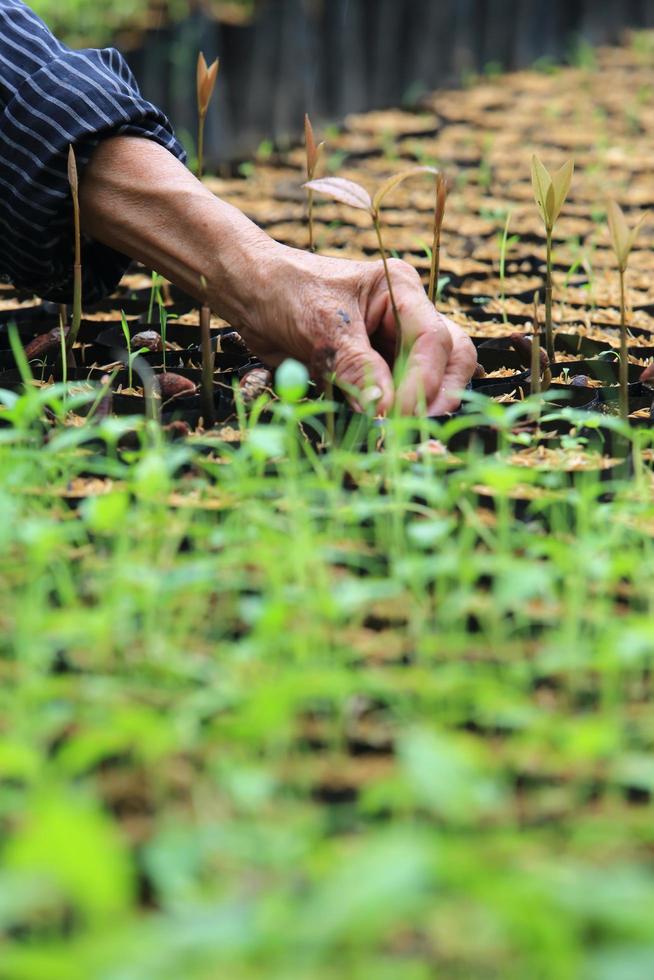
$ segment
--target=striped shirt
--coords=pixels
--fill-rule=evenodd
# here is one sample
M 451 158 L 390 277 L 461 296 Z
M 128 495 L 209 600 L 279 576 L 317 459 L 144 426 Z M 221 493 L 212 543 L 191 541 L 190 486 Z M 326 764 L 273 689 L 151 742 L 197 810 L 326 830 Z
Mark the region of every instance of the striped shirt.
M 73 51 L 58 41 L 36 15 L 20 0 L 0 0 L 0 277 L 42 297 L 62 303 L 72 299 L 73 237 L 72 203 L 67 174 L 68 148 L 74 145 L 80 176 L 99 140 L 110 135 L 124 134 L 152 139 L 183 160 L 185 154 L 164 114 L 142 97 L 133 76 L 121 55 L 114 49 Z M 100 298 L 115 287 L 130 260 L 98 242 L 85 238 L 82 252 L 84 301 Z

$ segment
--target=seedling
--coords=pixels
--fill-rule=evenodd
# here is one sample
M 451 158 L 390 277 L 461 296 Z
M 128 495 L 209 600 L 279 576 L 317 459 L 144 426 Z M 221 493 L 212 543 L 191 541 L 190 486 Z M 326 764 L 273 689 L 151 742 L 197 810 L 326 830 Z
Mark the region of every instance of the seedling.
M 435 304 L 439 289 L 440 250 L 441 242 L 441 233 L 445 210 L 448 191 L 447 180 L 441 172 L 437 172 L 435 179 L 435 199 L 434 218 L 433 239 L 431 253 L 431 263 L 428 295 L 431 302 Z
M 305 114 L 305 140 L 307 180 L 310 182 L 315 179 L 315 172 L 325 146 L 324 141 L 316 145 L 312 125 L 308 114 Z M 309 189 L 307 191 L 308 215 L 309 239 L 309 250 L 313 253 L 316 249 L 314 235 L 313 207 L 314 203 L 314 191 Z
M 82 277 L 81 254 L 81 241 L 78 174 L 74 149 L 71 144 L 68 155 L 68 177 L 73 203 L 74 231 L 74 258 L 73 307 L 72 324 L 66 340 L 66 355 L 69 362 L 74 364 L 74 358 L 73 349 L 78 337 L 81 322 L 82 304 Z
M 147 347 L 142 347 L 135 351 L 132 351 L 131 337 L 129 327 L 126 318 L 125 313 L 121 310 L 121 326 L 126 343 L 128 358 L 127 357 L 128 375 L 128 386 L 130 390 L 133 388 L 133 363 L 140 354 L 149 352 Z
M 545 301 L 545 328 L 547 353 L 551 363 L 554 363 L 554 350 L 552 320 L 552 241 L 554 227 L 569 191 L 574 169 L 574 160 L 568 160 L 555 174 L 550 174 L 537 156 L 532 155 L 531 174 L 534 196 L 545 226 L 546 236 L 546 278 Z
M 219 67 L 219 59 L 217 59 L 208 67 L 204 55 L 201 51 L 198 56 L 197 69 L 197 97 L 198 119 L 198 179 L 202 179 L 204 166 L 204 136 L 206 117 L 215 86 Z
M 628 339 L 627 334 L 624 278 L 628 263 L 629 256 L 641 227 L 649 212 L 642 215 L 633 228 L 629 228 L 624 213 L 619 205 L 613 200 L 609 200 L 607 210 L 607 217 L 612 245 L 617 261 L 620 286 L 620 362 L 619 369 L 620 391 L 620 414 L 625 421 L 628 417 Z
M 383 240 L 380 215 L 381 205 L 386 195 L 410 177 L 428 173 L 432 175 L 436 173 L 432 167 L 417 166 L 388 178 L 378 189 L 373 198 L 361 185 L 353 181 L 335 177 L 319 179 L 307 182 L 304 186 L 308 190 L 323 194 L 338 202 L 368 212 L 376 232 L 379 250 L 383 264 L 388 291 L 396 328 L 396 359 L 399 359 L 402 348 L 402 330 L 388 265 L 388 255 Z

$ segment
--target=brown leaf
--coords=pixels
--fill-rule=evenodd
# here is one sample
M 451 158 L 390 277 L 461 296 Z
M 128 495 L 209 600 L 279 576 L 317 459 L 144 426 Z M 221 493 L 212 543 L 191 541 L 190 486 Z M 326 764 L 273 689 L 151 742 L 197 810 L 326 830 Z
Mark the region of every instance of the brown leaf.
M 308 114 L 305 114 L 305 141 L 307 168 L 307 175 L 310 181 L 314 177 L 316 168 L 321 156 L 325 143 L 324 141 L 316 145 L 314 135 L 313 128 Z
M 330 177 L 310 181 L 304 184 L 305 188 L 324 195 L 340 203 L 373 213 L 373 204 L 369 194 L 362 186 L 352 181 L 336 177 Z
M 208 67 L 204 55 L 201 51 L 198 56 L 197 69 L 197 99 L 198 111 L 201 116 L 206 116 L 216 82 L 219 66 L 219 59 L 217 59 Z
M 73 146 L 70 144 L 68 155 L 68 180 L 73 194 L 78 195 L 78 174 L 75 153 Z

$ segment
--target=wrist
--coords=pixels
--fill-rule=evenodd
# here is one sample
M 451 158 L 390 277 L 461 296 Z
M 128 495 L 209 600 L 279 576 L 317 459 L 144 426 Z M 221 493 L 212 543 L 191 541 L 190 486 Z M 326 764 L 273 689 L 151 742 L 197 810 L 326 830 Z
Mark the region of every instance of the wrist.
M 90 236 L 154 269 L 192 295 L 198 302 L 207 301 L 217 313 L 233 321 L 242 321 L 265 285 L 268 270 L 281 247 L 238 210 L 222 201 L 209 191 L 169 152 L 154 142 L 138 137 L 113 137 L 99 144 L 84 174 L 80 188 L 82 228 Z

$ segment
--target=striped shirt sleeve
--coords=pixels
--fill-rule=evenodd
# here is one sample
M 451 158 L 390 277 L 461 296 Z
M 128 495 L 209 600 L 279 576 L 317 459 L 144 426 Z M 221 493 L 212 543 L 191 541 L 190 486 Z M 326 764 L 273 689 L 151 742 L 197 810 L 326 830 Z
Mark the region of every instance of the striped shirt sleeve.
M 184 153 L 163 113 L 141 96 L 135 80 L 122 56 L 114 49 L 74 51 L 61 44 L 34 13 L 20 0 L 0 0 L 0 276 L 35 294 L 57 302 L 69 302 L 72 297 L 73 235 L 72 204 L 67 175 L 68 146 L 74 145 L 80 175 L 99 141 L 110 135 L 132 135 L 154 140 L 184 161 Z M 84 239 L 82 253 L 84 298 L 88 303 L 110 292 L 116 286 L 130 259 L 93 240 Z

